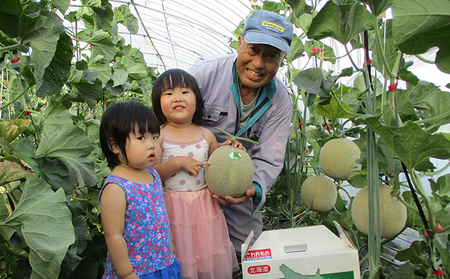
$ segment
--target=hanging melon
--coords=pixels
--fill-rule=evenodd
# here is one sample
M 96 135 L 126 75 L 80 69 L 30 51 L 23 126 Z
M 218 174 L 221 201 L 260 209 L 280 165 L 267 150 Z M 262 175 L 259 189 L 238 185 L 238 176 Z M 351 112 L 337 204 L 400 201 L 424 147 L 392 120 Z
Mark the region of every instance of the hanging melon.
M 380 212 L 381 238 L 387 238 L 395 236 L 403 230 L 407 220 L 407 207 L 395 197 L 391 196 L 392 187 L 385 185 L 380 185 L 379 192 L 380 190 Z M 353 221 L 358 230 L 367 235 L 369 231 L 368 229 L 369 225 L 368 187 L 366 185 L 364 188 L 360 189 L 353 200 L 351 212 Z
M 352 169 L 356 164 L 356 160 L 360 158 L 361 152 L 358 146 L 352 141 L 345 138 L 337 138 L 329 141 L 323 146 L 320 152 L 319 161 L 320 167 L 324 174 L 332 178 L 339 180 L 346 180 L 352 173 Z
M 318 212 L 327 212 L 331 210 L 334 206 L 336 202 L 337 198 L 337 191 L 336 186 L 333 181 L 329 178 L 324 176 L 310 176 L 303 182 L 301 190 L 301 200 L 305 207 L 310 208 L 310 210 Z

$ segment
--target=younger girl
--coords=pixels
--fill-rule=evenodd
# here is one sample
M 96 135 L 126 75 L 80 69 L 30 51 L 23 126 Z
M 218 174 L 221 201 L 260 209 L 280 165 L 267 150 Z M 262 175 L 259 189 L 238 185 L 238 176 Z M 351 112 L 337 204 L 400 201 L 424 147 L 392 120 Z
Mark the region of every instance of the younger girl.
M 205 183 L 203 167 L 210 164 L 206 162 L 209 156 L 218 146 L 216 139 L 212 132 L 200 126 L 202 121 L 203 103 L 200 91 L 194 78 L 185 71 L 178 69 L 173 69 L 165 72 L 158 77 L 153 86 L 152 93 L 152 100 L 153 108 L 161 125 L 161 136 L 159 140 L 163 153 L 161 163 L 154 166 L 162 177 L 164 188 L 164 197 L 173 235 L 177 257 L 182 267 L 183 278 L 195 279 L 200 278 L 232 278 L 233 269 L 238 267 L 234 248 L 229 238 L 226 222 L 220 205 L 212 196 Z
M 101 218 L 106 242 L 108 249 L 106 268 L 103 278 L 143 278 L 147 279 L 162 278 L 181 278 L 181 267 L 172 251 L 170 227 L 163 198 L 162 184 L 159 175 L 152 167 L 156 161 L 160 160 L 161 152 L 158 142 L 159 132 L 159 126 L 158 121 L 152 111 L 144 105 L 133 102 L 115 103 L 105 111 L 101 119 L 100 132 L 100 139 L 102 150 L 107 159 L 112 172 L 106 179 L 100 192 L 101 212 Z

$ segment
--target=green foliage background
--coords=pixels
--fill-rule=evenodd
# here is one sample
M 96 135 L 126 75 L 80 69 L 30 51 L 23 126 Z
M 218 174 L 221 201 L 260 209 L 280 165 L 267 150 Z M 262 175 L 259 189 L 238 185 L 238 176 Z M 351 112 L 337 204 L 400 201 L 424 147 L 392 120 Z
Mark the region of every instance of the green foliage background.
M 266 1 L 252 8 L 270 10 L 283 14 L 287 13 L 300 32 L 294 39 L 291 53 L 285 61 L 294 104 L 294 113 L 284 169 L 269 193 L 263 210 L 266 229 L 273 229 L 322 224 L 336 232 L 333 221 L 340 223 L 360 250 L 361 267 L 364 278 L 434 278 L 432 272 L 441 271 L 448 277 L 450 270 L 450 207 L 450 175 L 440 175 L 446 168 L 437 170 L 431 158 L 448 160 L 450 156 L 450 135 L 439 132 L 439 128 L 450 123 L 450 95 L 429 82 L 420 80 L 408 70 L 412 63 L 405 60 L 403 54 L 419 55 L 434 46 L 439 49 L 434 62 L 439 70 L 450 74 L 449 28 L 450 7 L 447 0 L 342 0 L 328 1 L 318 10 L 319 1 L 289 0 L 277 2 Z M 0 130 L 0 278 L 100 278 L 103 272 L 106 250 L 99 218 L 98 191 L 109 170 L 99 147 L 98 136 L 99 120 L 105 108 L 117 101 L 135 100 L 150 106 L 150 90 L 157 74 L 154 68 L 147 67 L 140 51 L 126 44 L 117 32 L 117 24 L 123 24 L 132 35 L 137 33 L 138 23 L 126 4 L 113 9 L 107 0 L 84 0 L 77 11 L 67 12 L 70 0 L 43 0 L 39 2 L 24 0 L 1 0 L 0 5 L 0 65 L 5 73 L 2 80 L 2 94 Z M 376 238 L 376 208 L 371 211 L 372 225 L 369 236 L 361 234 L 353 224 L 351 217 L 352 196 L 348 194 L 347 187 L 359 188 L 369 185 L 376 205 L 379 183 L 393 185 L 393 192 L 408 208 L 407 226 L 419 232 L 422 238 L 395 256 L 401 265 L 380 256 L 381 245 L 391 240 Z M 352 138 L 361 150 L 360 169 L 346 181 L 335 181 L 339 191 L 338 200 L 333 210 L 327 213 L 312 212 L 301 203 L 300 194 L 302 182 L 310 175 L 321 175 L 318 157 L 324 142 L 337 137 Z M 331 38 L 344 46 L 352 66 L 336 74 L 323 68 L 324 63 L 336 63 L 337 58 L 332 47 L 324 44 L 324 38 Z M 357 65 L 352 57 L 366 46 L 372 65 Z M 87 29 L 71 32 L 64 27 L 60 13 L 69 22 L 81 21 Z M 301 57 L 314 60 L 316 67 L 308 69 L 297 69 L 293 62 Z M 406 90 L 387 91 L 383 88 L 403 79 L 408 85 Z M 422 222 L 410 188 L 418 193 L 420 207 L 424 209 L 426 222 Z M 351 76 L 355 81 L 352 86 L 340 84 L 340 78 Z M 379 17 L 388 8 L 392 9 L 393 19 L 383 20 Z M 425 191 L 421 179 L 429 177 L 431 196 Z M 405 169 L 411 178 L 411 186 L 404 181 Z

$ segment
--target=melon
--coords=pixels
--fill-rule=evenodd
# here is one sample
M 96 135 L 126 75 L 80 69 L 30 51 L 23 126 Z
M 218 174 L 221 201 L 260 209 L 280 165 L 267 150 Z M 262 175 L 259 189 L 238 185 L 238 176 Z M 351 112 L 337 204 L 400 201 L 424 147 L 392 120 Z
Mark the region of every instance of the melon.
M 380 210 L 381 232 L 381 238 L 387 238 L 395 236 L 403 230 L 407 220 L 407 209 L 405 205 L 400 202 L 397 198 L 391 196 L 391 187 L 386 185 L 380 185 Z M 368 213 L 368 187 L 366 186 L 356 194 L 352 204 L 352 208 L 351 210 L 353 222 L 359 231 L 367 235 L 368 235 L 369 218 Z
M 252 185 L 254 174 L 254 167 L 250 157 L 246 151 L 236 148 L 230 145 L 218 147 L 212 154 L 209 159 L 210 165 L 206 167 L 205 174 L 206 183 L 211 191 L 213 193 L 220 197 L 230 196 L 235 198 L 243 196 L 247 189 L 249 189 Z
M 352 169 L 356 164 L 356 160 L 360 158 L 361 152 L 358 146 L 352 141 L 345 138 L 337 138 L 329 141 L 323 146 L 320 152 L 319 160 L 319 164 L 321 169 L 324 174 L 334 179 L 339 180 L 347 180 L 352 173 Z
M 301 199 L 305 207 L 310 208 L 310 210 L 318 212 L 327 212 L 331 210 L 334 206 L 336 202 L 337 198 L 337 192 L 336 187 L 334 183 L 330 178 L 323 176 L 310 176 L 303 182 L 301 190 Z

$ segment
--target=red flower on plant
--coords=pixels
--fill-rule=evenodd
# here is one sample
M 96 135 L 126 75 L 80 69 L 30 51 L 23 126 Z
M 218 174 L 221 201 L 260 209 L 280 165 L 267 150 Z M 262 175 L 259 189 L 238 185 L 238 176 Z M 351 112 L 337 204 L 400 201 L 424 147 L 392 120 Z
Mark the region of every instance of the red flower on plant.
M 313 48 L 310 50 L 314 53 L 318 53 L 321 52 L 321 48 Z
M 22 59 L 20 57 L 16 57 L 16 58 L 10 60 L 11 63 L 16 63 L 20 61 Z
M 367 60 L 367 64 L 368 65 L 371 65 L 372 63 L 372 59 L 368 59 L 370 60 Z M 365 63 L 363 63 L 363 67 L 364 67 L 367 65 Z
M 431 272 L 431 274 L 438 276 L 436 277 L 443 276 L 444 275 L 442 271 L 440 269 L 436 269 L 438 270 Z
M 329 125 L 325 125 L 325 130 L 331 130 L 331 126 Z
M 388 90 L 390 92 L 395 91 L 397 87 L 398 83 L 397 81 L 396 83 L 389 85 Z

